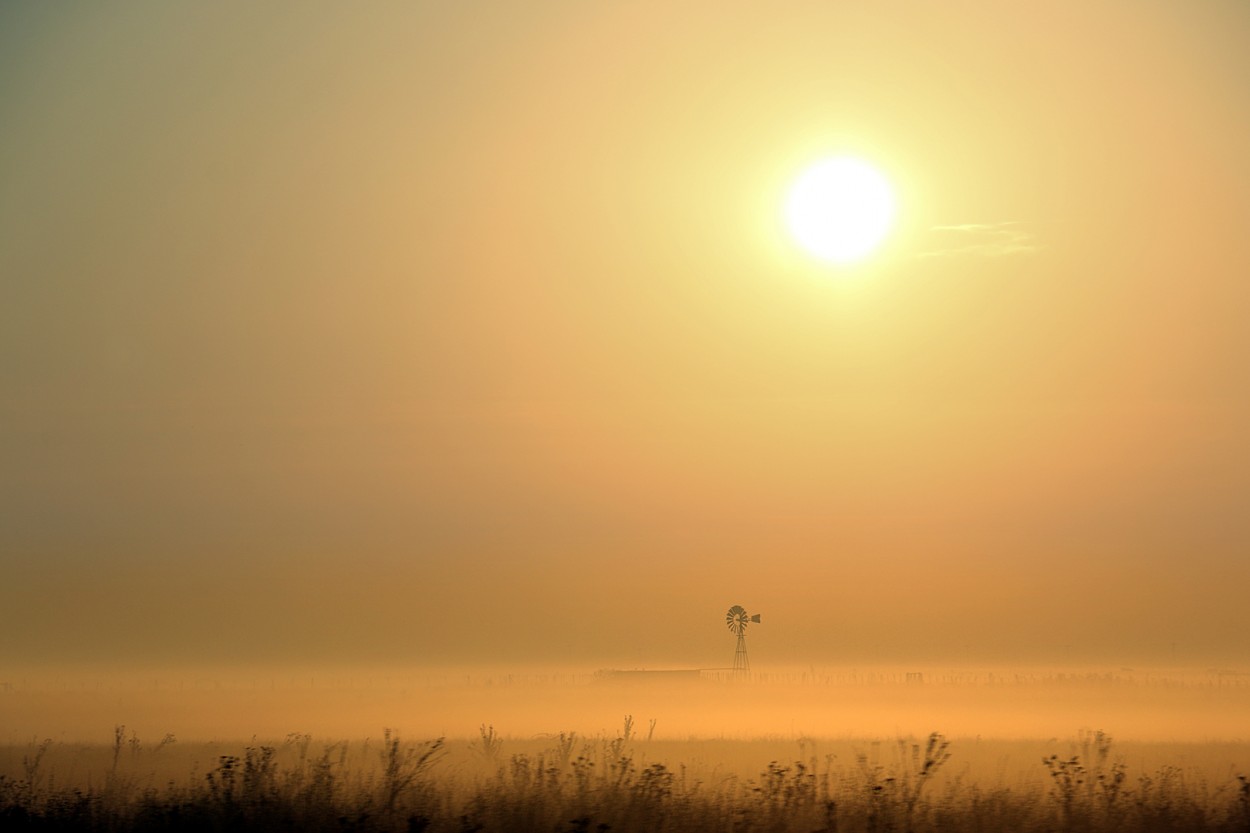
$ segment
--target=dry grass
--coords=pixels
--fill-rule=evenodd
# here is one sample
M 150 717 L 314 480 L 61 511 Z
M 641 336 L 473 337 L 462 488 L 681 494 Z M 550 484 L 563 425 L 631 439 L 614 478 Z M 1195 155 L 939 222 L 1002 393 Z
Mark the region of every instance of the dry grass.
M 318 743 L 300 733 L 275 743 L 182 745 L 169 736 L 151 745 L 118 726 L 112 746 L 85 746 L 36 741 L 0 753 L 0 830 L 202 830 L 517 831 L 839 831 L 843 833 L 926 833 L 930 831 L 1250 831 L 1250 782 L 1235 770 L 1214 776 L 1198 767 L 1163 764 L 1148 770 L 1129 763 L 1104 733 L 1085 733 L 1067 744 L 1051 743 L 1051 754 L 1035 754 L 1037 745 L 1013 749 L 1030 757 L 1008 772 L 1002 753 L 1009 745 L 949 740 L 938 734 L 919 740 L 876 741 L 651 741 L 637 738 L 630 719 L 619 733 L 586 739 L 568 731 L 539 739 L 510 739 L 483 725 L 478 740 L 411 742 L 385 730 L 380 741 Z

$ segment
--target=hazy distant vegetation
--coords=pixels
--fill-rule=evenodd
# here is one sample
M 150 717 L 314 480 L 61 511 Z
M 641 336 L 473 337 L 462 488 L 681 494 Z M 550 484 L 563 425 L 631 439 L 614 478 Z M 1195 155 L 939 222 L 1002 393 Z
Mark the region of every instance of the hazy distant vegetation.
M 960 744 L 935 733 L 926 739 L 868 743 L 852 755 L 818 754 L 816 741 L 802 740 L 791 759 L 760 759 L 750 776 L 712 759 L 694 742 L 653 742 L 627 717 L 620 732 L 591 739 L 568 731 L 539 739 L 509 740 L 485 724 L 474 741 L 404 740 L 388 729 L 379 740 L 315 744 L 309 735 L 291 735 L 278 744 L 255 742 L 234 748 L 177 743 L 171 735 L 151 744 L 117 726 L 111 747 L 34 742 L 0 751 L 0 830 L 177 831 L 544 831 L 824 831 L 884 833 L 935 831 L 1250 831 L 1250 781 L 1234 771 L 1214 782 L 1196 770 L 1169 765 L 1150 771 L 1131 771 L 1104 733 L 1085 733 L 1062 753 L 1034 757 L 1034 779 L 975 781 L 959 766 Z M 737 753 L 776 750 L 761 742 L 741 742 Z
M 1152 741 L 1228 739 L 1230 730 L 1243 732 L 1250 709 L 1250 673 L 1184 671 L 1027 668 L 834 668 L 768 669 L 742 687 L 707 679 L 634 681 L 564 669 L 528 669 L 506 674 L 484 669 L 402 669 L 382 666 L 342 668 L 95 669 L 89 672 L 5 669 L 0 688 L 0 743 L 28 740 L 37 726 L 59 740 L 104 742 L 111 722 L 124 722 L 148 739 L 173 731 L 182 739 L 280 738 L 293 727 L 306 728 L 318 737 L 361 738 L 377 734 L 379 725 L 395 725 L 405 738 L 468 737 L 487 715 L 513 735 L 531 737 L 556 727 L 589 736 L 611 734 L 625 712 L 661 719 L 657 739 L 722 736 L 744 738 L 805 734 L 837 738 L 853 727 L 860 736 L 922 735 L 937 726 L 953 737 L 1018 738 L 1066 737 L 1077 727 L 1105 727 L 1121 739 Z

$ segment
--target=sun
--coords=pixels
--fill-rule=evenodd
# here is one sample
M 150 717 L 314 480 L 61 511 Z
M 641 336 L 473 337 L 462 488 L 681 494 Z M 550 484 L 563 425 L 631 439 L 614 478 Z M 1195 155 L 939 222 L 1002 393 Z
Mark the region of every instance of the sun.
M 785 216 L 788 229 L 798 243 L 815 257 L 836 264 L 846 264 L 861 260 L 877 248 L 890 232 L 897 211 L 893 189 L 883 175 L 868 163 L 853 157 L 836 157 L 820 161 L 803 172 L 790 189 L 785 205 Z

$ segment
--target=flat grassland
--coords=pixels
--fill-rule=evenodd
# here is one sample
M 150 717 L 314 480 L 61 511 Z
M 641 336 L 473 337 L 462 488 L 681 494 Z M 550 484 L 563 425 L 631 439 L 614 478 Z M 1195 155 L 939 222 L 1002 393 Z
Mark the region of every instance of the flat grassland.
M 1058 675 L 796 678 L 738 686 L 715 681 L 663 686 L 598 679 L 521 679 L 509 676 L 403 683 L 397 689 L 344 678 L 284 690 L 240 682 L 187 687 L 166 682 L 163 694 L 140 685 L 17 685 L 0 695 L 0 728 L 10 737 L 0 748 L 0 830 L 305 830 L 414 831 L 815 831 L 917 833 L 924 831 L 1250 831 L 1250 688 L 1243 679 Z M 87 735 L 74 722 L 110 707 L 148 720 Z M 396 707 L 401 719 L 354 735 L 331 733 L 325 727 L 349 727 Z M 315 734 L 272 732 L 284 702 L 289 720 L 316 717 Z M 497 706 L 498 725 L 465 722 L 471 712 L 489 716 Z M 250 717 L 265 730 L 249 740 L 237 740 Z M 978 711 L 998 731 L 971 732 Z M 39 735 L 36 716 L 53 723 L 55 739 Z M 1043 732 L 1065 717 L 1073 728 L 1051 736 Z M 151 728 L 156 718 L 166 718 L 177 733 Z M 870 731 L 893 718 L 896 731 Z M 809 734 L 792 727 L 816 724 Z
M 370 740 L 329 742 L 298 733 L 273 742 L 183 743 L 168 737 L 146 741 L 118 726 L 113 745 L 40 742 L 0 748 L 0 826 L 5 830 L 69 830 L 652 831 L 1123 831 L 1245 831 L 1250 828 L 1250 744 L 1120 743 L 1097 731 L 1060 741 L 1013 741 L 942 737 L 867 739 L 647 740 L 628 719 L 614 736 L 584 737 L 568 732 L 527 739 L 506 738 L 484 725 L 476 739 L 410 741 L 387 730 Z

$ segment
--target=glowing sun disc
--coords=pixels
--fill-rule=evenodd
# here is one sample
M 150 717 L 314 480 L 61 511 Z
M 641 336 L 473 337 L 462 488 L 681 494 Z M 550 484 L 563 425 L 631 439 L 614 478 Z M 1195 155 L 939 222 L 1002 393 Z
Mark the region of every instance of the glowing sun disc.
M 878 247 L 890 231 L 897 210 L 892 188 L 883 175 L 867 163 L 852 157 L 838 157 L 821 161 L 804 171 L 789 191 L 785 206 L 785 216 L 789 231 L 802 247 L 818 258 L 838 264 L 860 260 Z

